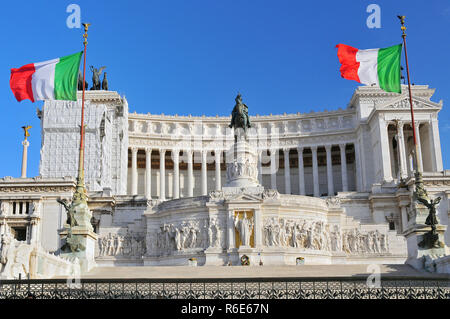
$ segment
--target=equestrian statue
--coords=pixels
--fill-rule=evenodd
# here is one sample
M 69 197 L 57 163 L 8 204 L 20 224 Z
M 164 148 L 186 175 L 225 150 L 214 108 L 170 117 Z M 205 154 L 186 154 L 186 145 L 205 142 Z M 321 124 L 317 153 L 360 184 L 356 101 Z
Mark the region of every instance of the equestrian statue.
M 239 129 L 243 129 L 245 136 L 247 132 L 247 128 L 251 128 L 252 127 L 248 113 L 248 106 L 244 103 L 242 101 L 242 97 L 240 93 L 239 92 L 235 99 L 236 103 L 233 109 L 232 114 L 232 118 L 229 127 L 233 128 L 234 126 L 235 132 Z

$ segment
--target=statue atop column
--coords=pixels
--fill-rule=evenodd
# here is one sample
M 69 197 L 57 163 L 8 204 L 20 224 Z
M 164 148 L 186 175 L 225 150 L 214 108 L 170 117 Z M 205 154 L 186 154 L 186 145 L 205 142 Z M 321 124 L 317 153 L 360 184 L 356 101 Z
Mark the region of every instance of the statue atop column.
M 235 99 L 235 105 L 232 111 L 231 123 L 229 125 L 230 128 L 234 128 L 234 145 L 226 152 L 227 182 L 224 187 L 257 187 L 259 192 L 259 187 L 262 187 L 258 181 L 257 159 L 258 155 L 254 143 L 250 143 L 247 133 L 247 129 L 252 127 L 252 126 L 248 112 L 248 106 L 242 101 L 242 97 L 240 93 L 238 93 Z
M 22 126 L 22 128 L 24 131 L 24 139 L 27 140 L 27 137 L 31 136 L 30 135 L 28 131 L 28 130 L 32 128 L 32 126 L 26 125 L 27 126 Z
M 239 129 L 239 128 L 244 130 L 244 134 L 248 130 L 246 129 L 251 127 L 251 124 L 250 119 L 248 113 L 248 106 L 244 103 L 242 101 L 242 97 L 240 93 L 239 92 L 235 99 L 236 103 L 233 109 L 231 122 L 229 126 L 230 128 Z

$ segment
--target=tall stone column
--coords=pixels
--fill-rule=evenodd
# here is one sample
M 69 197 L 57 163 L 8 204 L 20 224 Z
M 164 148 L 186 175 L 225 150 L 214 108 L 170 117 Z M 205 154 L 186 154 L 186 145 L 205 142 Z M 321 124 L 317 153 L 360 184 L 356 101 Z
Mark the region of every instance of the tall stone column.
M 431 130 L 430 134 L 432 142 L 431 144 L 431 148 L 433 156 L 432 155 L 433 161 L 433 167 L 435 171 L 439 172 L 443 171 L 442 153 L 441 152 L 440 138 L 438 126 L 438 120 L 436 119 L 432 119 L 430 125 Z
M 192 150 L 188 150 L 187 152 L 186 150 L 187 156 L 188 175 L 188 197 L 193 197 L 193 154 Z
M 325 147 L 326 151 L 327 165 L 327 176 L 328 192 L 328 196 L 334 196 L 334 186 L 333 175 L 332 160 L 331 151 L 332 145 L 326 145 Z
M 358 191 L 362 191 L 363 187 L 362 176 L 361 161 L 360 146 L 358 141 L 357 140 L 354 144 L 355 154 L 355 163 L 356 183 L 356 190 Z
M 319 180 L 318 164 L 317 153 L 317 146 L 312 146 L 311 149 L 312 153 L 313 171 L 313 182 L 314 196 L 316 197 L 320 197 Z
M 343 192 L 347 192 L 348 190 L 348 176 L 347 172 L 346 153 L 346 145 L 345 143 L 343 144 L 339 144 L 340 149 L 341 161 L 341 166 L 342 186 L 342 190 Z
M 276 151 L 275 149 L 271 149 L 270 152 L 270 163 L 271 181 L 271 189 L 277 190 L 276 179 L 277 168 L 276 161 Z
M 21 172 L 21 178 L 26 178 L 27 166 L 27 151 L 29 144 L 28 140 L 24 139 L 26 140 L 22 141 L 23 149 L 22 165 Z
M 299 181 L 299 193 L 300 195 L 304 195 L 306 194 L 305 187 L 304 169 L 303 152 L 304 148 L 303 147 L 299 147 L 297 148 L 298 156 L 298 171 L 299 177 L 298 175 Z
M 421 146 L 420 129 L 420 122 L 416 121 L 418 122 L 415 122 L 415 127 L 416 139 L 418 147 L 418 162 L 417 164 L 420 172 L 423 172 L 423 163 Z
M 202 150 L 201 155 L 201 185 L 202 195 L 207 195 L 207 152 L 206 150 Z
M 137 161 L 137 156 L 138 148 L 136 147 L 132 147 L 131 150 L 132 155 L 132 159 L 131 180 L 131 195 L 133 195 L 133 196 L 138 194 L 138 180 Z
M 381 183 L 383 181 L 389 182 L 392 181 L 392 176 L 391 163 L 389 149 L 388 128 L 388 123 L 383 119 L 379 117 L 379 136 L 380 150 L 381 154 L 378 155 L 382 157 L 374 160 L 378 161 L 381 166 L 382 170 L 382 174 L 383 174 Z
M 216 149 L 214 152 L 215 154 L 215 190 L 221 190 L 221 150 Z
M 173 197 L 174 199 L 178 199 L 179 197 L 179 190 L 180 192 L 179 183 L 179 150 L 177 149 L 173 149 L 172 151 L 174 167 L 174 171 L 173 190 Z
M 403 132 L 404 123 L 399 121 L 397 125 L 397 132 L 398 146 L 400 157 L 400 177 L 402 178 L 406 178 L 407 174 L 407 161 L 405 147 L 404 133 Z
M 145 185 L 145 194 L 147 199 L 151 199 L 151 154 L 152 150 L 151 148 L 147 148 L 145 149 L 146 155 L 146 167 L 145 176 L 146 180 Z
M 285 148 L 283 149 L 284 155 L 284 163 L 285 191 L 286 194 L 291 194 L 290 172 L 290 168 L 289 155 L 290 150 L 289 148 Z
M 30 243 L 38 243 L 38 237 L 37 239 L 38 233 L 38 229 L 37 229 L 39 224 L 38 221 L 38 219 L 34 218 L 31 221 L 31 234 Z
M 262 175 L 263 177 L 262 172 L 262 150 L 259 150 L 258 153 L 258 180 L 261 185 L 263 184 Z
M 160 156 L 160 197 L 159 195 L 160 200 L 165 200 L 165 156 L 166 151 L 165 149 L 161 149 L 159 150 Z

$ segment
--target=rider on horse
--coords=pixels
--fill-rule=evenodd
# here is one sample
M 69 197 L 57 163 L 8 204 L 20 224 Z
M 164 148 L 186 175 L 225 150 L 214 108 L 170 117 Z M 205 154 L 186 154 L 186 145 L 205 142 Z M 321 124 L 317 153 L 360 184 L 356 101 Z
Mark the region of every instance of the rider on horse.
M 250 119 L 248 113 L 248 108 L 246 104 L 242 103 L 242 98 L 240 93 L 239 92 L 237 96 L 235 99 L 236 103 L 233 109 L 231 122 L 229 126 L 230 128 L 234 127 L 235 128 L 242 128 L 245 130 L 251 127 Z M 241 117 L 243 118 L 243 122 L 242 124 L 238 122 L 237 121 L 237 117 Z

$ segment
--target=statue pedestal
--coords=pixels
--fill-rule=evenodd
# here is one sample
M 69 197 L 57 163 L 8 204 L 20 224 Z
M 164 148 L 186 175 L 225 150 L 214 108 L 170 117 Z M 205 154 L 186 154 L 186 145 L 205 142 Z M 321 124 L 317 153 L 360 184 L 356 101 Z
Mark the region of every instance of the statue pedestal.
M 95 259 L 95 245 L 98 238 L 98 235 L 91 230 L 84 227 L 75 226 L 70 230 L 66 228 L 59 232 L 61 243 L 61 248 L 65 246 L 68 235 L 78 243 L 80 247 L 79 251 L 61 250 L 60 256 L 67 259 L 78 258 L 80 263 L 80 270 L 82 274 L 89 271 L 96 266 Z
M 261 187 L 258 181 L 258 171 L 257 166 L 258 156 L 256 148 L 249 143 L 244 136 L 237 136 L 237 139 L 233 146 L 226 152 L 227 177 L 227 181 L 223 188 L 244 188 Z
M 416 224 L 407 230 L 404 234 L 407 241 L 408 257 L 406 263 L 419 270 L 423 270 L 427 268 L 425 264 L 425 258 L 431 259 L 435 259 L 438 257 L 449 255 L 449 248 L 445 244 L 444 234 L 446 230 L 446 226 L 442 225 L 437 225 L 436 230 L 440 242 L 443 243 L 443 247 L 435 248 L 424 248 L 420 247 L 420 243 L 424 240 L 424 236 L 431 231 L 431 227 L 427 225 L 421 224 Z
M 205 265 L 210 266 L 222 266 L 226 264 L 227 259 L 227 255 L 222 248 L 218 247 L 209 247 L 204 251 L 205 257 Z

